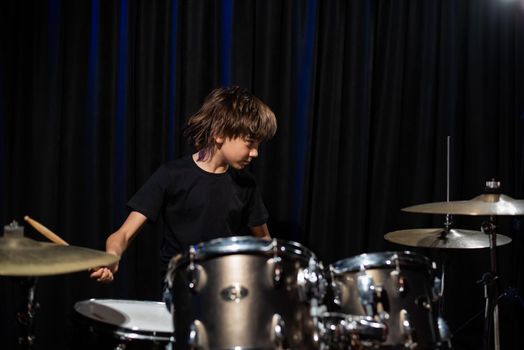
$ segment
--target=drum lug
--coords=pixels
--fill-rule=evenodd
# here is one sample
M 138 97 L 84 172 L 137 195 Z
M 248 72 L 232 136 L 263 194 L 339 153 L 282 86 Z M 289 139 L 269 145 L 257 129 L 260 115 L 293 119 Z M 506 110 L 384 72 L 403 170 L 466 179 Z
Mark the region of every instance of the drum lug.
M 302 302 L 312 301 L 310 300 L 315 299 L 318 301 L 324 298 L 327 283 L 322 273 L 322 264 L 318 262 L 313 258 L 309 259 L 308 267 L 304 269 L 300 269 L 297 275 L 297 280 L 299 297 Z
M 406 348 L 413 349 L 417 347 L 417 343 L 413 342 L 413 335 L 414 329 L 411 323 L 411 320 L 408 312 L 404 309 L 403 308 L 400 312 L 400 319 L 401 333 L 403 334 L 406 341 L 405 341 L 404 345 Z
M 451 337 L 451 333 L 448 326 L 447 322 L 441 317 L 438 317 L 437 321 L 439 334 L 441 342 L 448 344 L 449 348 L 451 348 L 451 343 L 450 341 Z
M 206 350 L 209 348 L 208 344 L 207 333 L 205 328 L 203 324 L 198 320 L 194 320 L 190 326 L 189 332 L 188 343 L 190 350 Z
M 415 299 L 415 304 L 420 308 L 424 310 L 431 311 L 432 308 L 431 303 L 429 298 L 425 296 L 420 296 Z
M 406 294 L 407 290 L 407 280 L 405 276 L 398 270 L 394 270 L 390 272 L 391 277 L 395 278 L 396 284 L 396 289 L 400 296 L 404 296 Z
M 358 276 L 357 283 L 357 287 L 361 303 L 364 309 L 367 316 L 374 316 L 376 308 L 376 290 L 373 279 L 371 276 L 363 274 L 365 275 Z
M 272 243 L 273 257 L 271 260 L 273 264 L 273 284 L 276 288 L 280 287 L 282 283 L 283 271 L 282 260 L 278 254 L 279 254 L 278 246 L 278 242 L 277 239 L 273 239 Z
M 394 259 L 395 264 L 395 268 L 392 272 L 391 270 L 390 276 L 396 279 L 397 290 L 400 296 L 404 296 L 406 294 L 407 290 L 407 280 L 405 276 L 402 273 L 400 269 L 400 264 L 399 260 L 398 255 L 395 254 Z
M 187 278 L 189 283 L 188 284 L 189 289 L 193 292 L 196 290 L 199 278 L 199 273 L 198 268 L 194 261 L 196 253 L 195 249 L 192 245 L 189 250 L 189 259 L 190 261 L 188 266 L 186 270 Z
M 277 313 L 273 315 L 271 325 L 271 340 L 275 347 L 275 349 L 284 349 L 286 339 L 285 338 L 285 322 L 280 315 Z
M 442 281 L 439 277 L 435 277 L 433 283 L 432 290 L 433 302 L 435 302 L 439 300 L 442 296 L 441 294 L 442 288 Z
M 333 300 L 334 304 L 340 307 L 342 304 L 342 292 L 340 284 L 336 282 L 332 282 L 331 284 L 331 288 L 333 295 Z
M 274 267 L 273 268 L 273 285 L 277 288 L 281 286 L 282 282 L 283 269 L 281 259 L 280 257 L 274 257 L 273 260 Z

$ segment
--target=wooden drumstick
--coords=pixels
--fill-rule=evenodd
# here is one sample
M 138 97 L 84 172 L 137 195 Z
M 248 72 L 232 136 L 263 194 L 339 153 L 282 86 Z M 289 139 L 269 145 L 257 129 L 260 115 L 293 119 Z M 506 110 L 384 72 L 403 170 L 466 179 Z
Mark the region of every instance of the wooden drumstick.
M 26 215 L 24 218 L 25 222 L 26 221 L 34 228 L 40 233 L 54 243 L 62 245 L 69 245 L 69 244 L 57 235 L 43 225 Z

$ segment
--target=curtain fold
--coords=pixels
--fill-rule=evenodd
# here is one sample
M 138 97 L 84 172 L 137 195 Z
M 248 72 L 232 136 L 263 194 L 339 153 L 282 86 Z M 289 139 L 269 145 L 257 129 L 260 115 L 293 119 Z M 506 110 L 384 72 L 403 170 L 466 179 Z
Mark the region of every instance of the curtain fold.
M 185 120 L 198 109 L 207 93 L 221 84 L 243 85 L 268 104 L 277 115 L 278 129 L 275 138 L 261 146 L 260 155 L 252 166 L 270 213 L 269 229 L 274 237 L 302 242 L 327 264 L 366 252 L 413 249 L 449 267 L 445 313 L 452 331 L 460 330 L 454 339 L 457 350 L 481 346 L 482 315 L 461 329 L 467 318 L 483 308 L 482 289 L 476 282 L 489 267 L 488 250 L 443 252 L 405 247 L 385 242 L 383 235 L 394 230 L 443 226 L 443 216 L 401 213 L 401 207 L 446 199 L 447 161 L 447 136 L 451 137 L 450 200 L 465 200 L 482 193 L 485 181 L 494 177 L 502 182 L 504 194 L 524 199 L 524 9 L 517 3 L 490 0 L 392 1 L 169 0 L 49 1 L 3 2 L 0 6 L 0 213 L 3 224 L 30 214 L 73 245 L 103 250 L 106 237 L 120 225 L 126 214 L 125 203 L 161 163 L 192 151 L 181 134 Z M 42 306 L 37 317 L 37 348 L 74 348 L 74 302 L 94 298 L 158 299 L 160 295 L 159 252 L 161 241 L 159 225 L 146 225 L 123 258 L 114 284 L 101 285 L 89 280 L 86 272 L 38 279 L 37 298 Z M 520 216 L 499 218 L 500 232 L 513 238 L 512 244 L 499 249 L 501 291 L 511 286 L 524 295 L 523 225 Z M 0 283 L 0 337 L 15 349 L 15 308 L 20 296 L 15 280 L 2 277 Z M 523 311 L 511 298 L 501 298 L 502 348 L 518 349 L 524 345 L 518 331 L 524 322 Z M 454 227 L 478 230 L 483 218 L 454 217 Z M 44 240 L 28 226 L 25 233 L 32 239 Z

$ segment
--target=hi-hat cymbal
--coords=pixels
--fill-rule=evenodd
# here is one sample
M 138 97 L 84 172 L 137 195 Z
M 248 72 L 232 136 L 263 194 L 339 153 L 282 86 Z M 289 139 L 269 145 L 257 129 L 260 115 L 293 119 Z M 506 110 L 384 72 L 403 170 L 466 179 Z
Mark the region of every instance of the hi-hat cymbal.
M 511 215 L 524 215 L 524 200 L 517 200 L 503 194 L 482 194 L 470 200 L 462 201 L 438 202 L 422 204 L 408 207 L 401 209 L 404 211 L 418 213 L 441 214 L 468 215 L 483 215 L 488 216 Z
M 479 231 L 456 229 L 451 229 L 446 234 L 445 229 L 433 228 L 427 229 L 412 229 L 395 231 L 387 233 L 384 238 L 391 242 L 409 246 L 430 248 L 453 249 L 478 249 L 490 247 L 489 239 L 489 235 Z M 501 246 L 511 242 L 511 238 L 497 233 L 496 240 L 497 246 Z
M 86 248 L 49 243 L 36 241 L 22 236 L 10 237 L 1 236 L 0 239 L 0 275 L 7 276 L 41 276 L 62 274 L 80 271 L 99 266 L 106 266 L 118 261 L 119 257 L 104 252 Z

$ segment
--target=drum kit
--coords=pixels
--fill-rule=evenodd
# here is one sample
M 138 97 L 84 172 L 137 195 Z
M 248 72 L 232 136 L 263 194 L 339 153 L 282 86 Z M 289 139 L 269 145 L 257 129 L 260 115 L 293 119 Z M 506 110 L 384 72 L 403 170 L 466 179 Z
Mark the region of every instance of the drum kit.
M 176 349 L 316 349 L 451 349 L 451 335 L 444 319 L 439 311 L 444 297 L 444 266 L 440 276 L 437 272 L 437 265 L 425 256 L 409 251 L 367 253 L 337 261 L 325 267 L 312 251 L 298 243 L 274 239 L 270 241 L 249 237 L 230 237 L 202 243 L 194 246 L 183 256 L 172 259 L 166 279 L 171 292 Z M 495 217 L 500 216 L 524 215 L 524 200 L 517 200 L 499 193 L 500 182 L 488 181 L 484 194 L 466 201 L 428 203 L 402 209 L 409 212 L 447 215 L 443 228 L 401 230 L 387 233 L 384 238 L 390 242 L 413 247 L 443 249 L 490 249 L 491 270 L 483 280 L 485 291 L 485 320 L 484 347 L 500 349 L 498 322 L 496 248 L 511 242 L 510 238 L 496 232 Z M 488 216 L 479 231 L 452 228 L 451 215 Z
M 437 273 L 437 265 L 425 256 L 409 251 L 396 251 L 369 253 L 347 258 L 325 266 L 311 250 L 299 243 L 277 239 L 269 240 L 243 236 L 217 239 L 192 246 L 185 254 L 172 259 L 166 277 L 170 299 L 169 303 L 107 299 L 94 299 L 77 302 L 74 307 L 78 324 L 83 325 L 82 333 L 92 340 L 83 342 L 93 348 L 132 349 L 311 349 L 447 349 L 451 347 L 446 322 L 437 311 L 443 297 L 443 277 Z M 446 215 L 445 228 L 417 229 L 394 231 L 386 234 L 384 239 L 405 246 L 442 249 L 490 249 L 491 270 L 484 284 L 486 297 L 484 343 L 499 348 L 498 329 L 496 247 L 511 242 L 510 238 L 496 233 L 495 216 L 524 215 L 524 200 L 516 200 L 499 193 L 499 184 L 492 181 L 487 184 L 486 193 L 467 201 L 428 203 L 405 208 L 409 212 Z M 34 290 L 37 277 L 74 272 L 115 263 L 118 257 L 91 249 L 35 241 L 24 237 L 20 226 L 11 223 L 0 238 L 0 275 L 31 278 L 27 290 L 27 307 L 18 317 L 23 332 L 19 340 L 29 348 L 34 341 L 32 321 L 35 313 Z M 478 231 L 451 228 L 451 215 L 478 215 L 490 217 Z

